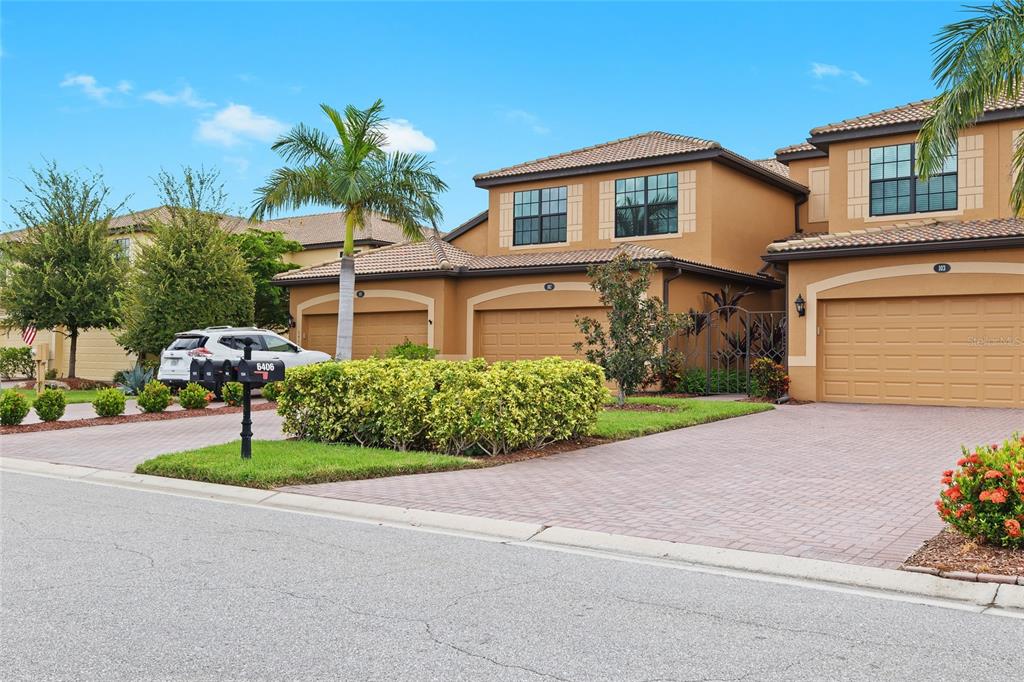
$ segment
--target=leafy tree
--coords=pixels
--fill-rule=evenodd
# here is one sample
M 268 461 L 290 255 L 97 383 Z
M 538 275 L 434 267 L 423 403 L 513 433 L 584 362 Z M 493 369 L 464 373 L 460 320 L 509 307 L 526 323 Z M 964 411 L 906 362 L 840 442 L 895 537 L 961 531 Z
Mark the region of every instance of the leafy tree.
M 61 328 L 70 341 L 68 375 L 75 378 L 78 341 L 81 331 L 116 326 L 119 320 L 117 294 L 124 281 L 127 263 L 118 245 L 109 236 L 109 221 L 119 207 L 108 206 L 109 190 L 98 173 L 87 177 L 60 171 L 56 163 L 50 162 L 42 169 L 32 168 L 33 182 L 24 184 L 28 197 L 11 207 L 25 231 L 0 243 L 0 299 L 6 315 L 3 325 L 8 328 L 24 328 L 32 324 L 39 329 Z
M 175 334 L 189 329 L 217 325 L 252 325 L 254 315 L 254 286 L 236 242 L 219 226 L 225 197 L 216 172 L 185 168 L 181 180 L 163 171 L 157 179 L 157 187 L 167 207 L 169 218 L 166 223 L 155 220 L 148 224 L 153 233 L 152 240 L 142 245 L 125 292 L 122 331 L 116 338 L 121 345 L 140 354 L 156 354 L 168 345 Z
M 288 240 L 281 232 L 251 229 L 231 236 L 242 256 L 255 288 L 255 325 L 262 327 L 281 329 L 287 328 L 289 315 L 288 289 L 274 284 L 271 279 L 277 274 L 301 267 L 293 263 L 286 263 L 281 256 L 302 250 L 301 244 L 292 240 Z
M 436 196 L 448 187 L 434 172 L 433 165 L 423 155 L 385 151 L 386 139 L 382 101 L 378 99 L 364 111 L 349 104 L 342 113 L 325 104 L 320 107 L 332 124 L 335 137 L 300 123 L 271 146 L 292 166 L 276 169 L 259 190 L 251 219 L 261 220 L 277 211 L 313 205 L 328 206 L 344 211 L 344 246 L 339 277 L 339 305 L 336 358 L 351 359 L 354 302 L 354 231 L 365 226 L 366 219 L 374 212 L 401 226 L 406 237 L 411 240 L 422 239 L 421 225 L 429 223 L 436 229 L 442 215 Z
M 686 314 L 669 314 L 659 298 L 647 296 L 654 267 L 651 263 L 638 263 L 623 252 L 608 263 L 591 266 L 588 270 L 592 288 L 598 293 L 601 303 L 608 308 L 608 328 L 595 318 L 583 317 L 576 319 L 576 325 L 584 336 L 585 341 L 573 344 L 577 352 L 583 352 L 587 360 L 603 367 L 607 376 L 618 384 L 617 402 L 621 407 L 625 402 L 625 397 L 660 373 L 669 359 L 661 350 L 661 346 L 670 334 L 685 328 L 689 322 Z
M 1016 101 L 1024 92 L 1024 0 L 1001 0 L 988 7 L 969 7 L 975 14 L 964 20 L 947 25 L 939 32 L 933 44 L 934 65 L 932 77 L 938 87 L 944 91 L 932 103 L 933 113 L 919 132 L 917 156 L 919 172 L 923 178 L 940 171 L 951 149 L 956 149 L 959 132 L 972 125 L 984 113 L 985 105 L 1000 97 Z M 1016 177 L 1010 196 L 1012 210 L 1019 215 L 1024 213 L 1024 139 L 1018 141 L 1012 162 Z

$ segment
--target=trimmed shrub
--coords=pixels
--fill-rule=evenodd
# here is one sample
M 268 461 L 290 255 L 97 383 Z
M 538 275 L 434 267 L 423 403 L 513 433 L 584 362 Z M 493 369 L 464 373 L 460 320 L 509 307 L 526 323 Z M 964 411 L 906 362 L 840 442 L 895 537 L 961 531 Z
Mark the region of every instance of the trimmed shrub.
M 171 403 L 171 393 L 169 387 L 157 380 L 150 380 L 139 394 L 137 400 L 138 405 L 145 413 L 156 413 L 163 412 Z
M 387 358 L 392 358 L 412 360 L 431 360 L 435 358 L 439 351 L 424 344 L 418 344 L 411 342 L 407 337 L 404 342 L 391 348 L 387 354 Z
M 46 380 L 55 380 L 59 377 L 57 371 L 54 367 L 50 369 L 46 370 L 44 376 Z
M 37 415 L 42 421 L 47 422 L 57 421 L 64 415 L 66 406 L 66 399 L 63 391 L 56 389 L 46 389 L 36 398 L 33 407 Z
M 1002 443 L 978 447 L 973 453 L 964 448 L 956 470 L 945 470 L 941 481 L 945 486 L 935 504 L 941 518 L 966 536 L 986 541 L 993 544 L 1016 548 L 1024 547 L 1024 440 L 1018 432 Z
M 284 418 L 284 432 L 309 440 L 346 442 L 397 449 L 433 449 L 452 454 L 469 452 L 493 455 L 583 435 L 589 430 L 608 395 L 601 368 L 587 362 L 553 359 L 496 363 L 489 367 L 481 360 L 462 362 L 383 359 L 324 363 L 290 369 L 278 401 L 278 411 Z
M 785 367 L 768 358 L 760 358 L 751 363 L 749 394 L 754 397 L 771 400 L 776 400 L 785 394 L 789 390 L 790 378 L 786 373 Z
M 271 402 L 276 402 L 283 388 L 283 382 L 271 382 L 264 385 L 261 389 L 261 393 L 262 397 Z
M 126 405 L 126 399 L 123 391 L 116 388 L 110 388 L 99 391 L 96 398 L 92 402 L 93 407 L 97 415 L 101 417 L 112 417 L 120 415 L 124 413 Z
M 199 384 L 195 383 L 188 383 L 185 387 L 180 390 L 178 394 L 178 400 L 181 406 L 185 409 L 204 409 L 212 399 L 212 395 L 206 388 Z
M 221 396 L 224 402 L 229 406 L 238 406 L 242 403 L 244 392 L 244 388 L 242 384 L 238 382 L 227 382 L 221 388 Z
M 0 377 L 7 379 L 18 377 L 33 377 L 35 373 L 35 361 L 30 347 L 0 347 Z
M 19 425 L 28 414 L 30 410 L 29 402 L 24 396 L 13 390 L 0 391 L 0 425 L 7 426 Z

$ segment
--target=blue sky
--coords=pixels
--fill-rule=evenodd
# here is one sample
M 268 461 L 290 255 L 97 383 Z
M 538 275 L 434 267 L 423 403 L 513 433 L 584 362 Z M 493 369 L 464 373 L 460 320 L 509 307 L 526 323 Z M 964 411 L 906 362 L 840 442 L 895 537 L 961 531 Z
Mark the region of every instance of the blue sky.
M 960 14 L 958 3 L 655 3 L 651 4 L 457 3 L 36 3 L 2 3 L 0 61 L 3 224 L 12 227 L 9 203 L 21 199 L 29 167 L 53 158 L 66 168 L 102 170 L 114 196 L 137 210 L 157 204 L 151 179 L 162 168 L 174 170 L 185 164 L 220 168 L 233 209 L 244 211 L 253 200 L 253 190 L 280 161 L 269 148 L 274 136 L 296 122 L 323 125 L 318 103 L 367 105 L 380 96 L 394 120 L 393 141 L 404 148 L 426 151 L 451 189 L 442 198 L 446 230 L 486 207 L 486 192 L 473 186 L 472 174 L 653 129 L 711 138 L 752 159 L 770 156 L 775 148 L 802 140 L 813 126 L 930 96 L 930 43 L 935 32 Z

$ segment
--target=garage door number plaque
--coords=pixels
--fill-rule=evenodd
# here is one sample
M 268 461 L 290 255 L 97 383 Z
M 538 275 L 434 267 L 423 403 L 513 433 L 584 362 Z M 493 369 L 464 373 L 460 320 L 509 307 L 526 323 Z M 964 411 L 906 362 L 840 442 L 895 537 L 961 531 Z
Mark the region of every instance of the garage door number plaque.
M 951 269 L 951 265 L 947 263 L 938 263 L 933 266 L 933 270 L 937 273 L 948 273 Z

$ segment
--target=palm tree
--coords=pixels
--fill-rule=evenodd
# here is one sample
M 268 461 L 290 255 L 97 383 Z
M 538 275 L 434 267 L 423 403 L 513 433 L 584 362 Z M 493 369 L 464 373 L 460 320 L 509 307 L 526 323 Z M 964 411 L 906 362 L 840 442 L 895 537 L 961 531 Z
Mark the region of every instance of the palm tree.
M 379 99 L 363 111 L 349 104 L 342 114 L 325 103 L 320 106 L 333 125 L 336 138 L 318 129 L 300 123 L 271 146 L 290 165 L 274 171 L 256 194 L 251 220 L 262 220 L 278 211 L 313 205 L 332 207 L 344 212 L 344 244 L 340 266 L 338 320 L 335 357 L 340 360 L 351 359 L 354 304 L 355 265 L 353 260 L 355 231 L 365 226 L 367 217 L 373 212 L 399 225 L 409 240 L 423 239 L 422 225 L 430 224 L 436 232 L 442 213 L 436 196 L 448 187 L 434 172 L 433 164 L 421 155 L 385 150 L 386 138 L 383 102 Z
M 972 125 L 984 112 L 986 104 L 1000 98 L 1016 100 L 1024 93 L 1024 0 L 1002 0 L 988 7 L 969 7 L 975 12 L 974 16 L 946 26 L 938 34 L 933 44 L 934 66 L 932 78 L 943 92 L 932 103 L 933 113 L 921 129 L 918 140 L 918 173 L 924 177 L 939 171 L 950 150 L 956 148 L 959 131 Z M 1010 198 L 1014 214 L 1024 214 L 1024 140 L 1019 140 L 1012 160 L 1016 175 Z

